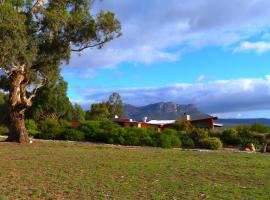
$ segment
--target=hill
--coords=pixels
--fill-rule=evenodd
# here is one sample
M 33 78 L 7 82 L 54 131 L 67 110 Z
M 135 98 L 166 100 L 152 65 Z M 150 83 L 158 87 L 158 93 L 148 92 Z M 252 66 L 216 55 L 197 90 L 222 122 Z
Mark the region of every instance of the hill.
M 198 108 L 193 104 L 182 105 L 172 102 L 160 102 L 158 103 L 150 104 L 145 106 L 137 107 L 134 106 L 129 104 L 125 104 L 124 107 L 125 116 L 129 118 L 131 118 L 135 120 L 142 120 L 145 116 L 149 119 L 153 119 L 162 120 L 166 119 L 170 120 L 177 119 L 183 115 L 185 113 L 187 113 L 191 115 L 195 118 L 206 115 L 204 113 L 200 112 Z
M 269 126 L 270 126 L 270 119 L 264 118 L 255 118 L 239 119 L 235 119 L 231 118 L 233 119 L 219 119 L 218 118 L 217 123 L 220 123 L 224 125 L 224 127 L 231 127 L 239 125 L 250 125 L 257 122 L 261 124 L 263 124 Z

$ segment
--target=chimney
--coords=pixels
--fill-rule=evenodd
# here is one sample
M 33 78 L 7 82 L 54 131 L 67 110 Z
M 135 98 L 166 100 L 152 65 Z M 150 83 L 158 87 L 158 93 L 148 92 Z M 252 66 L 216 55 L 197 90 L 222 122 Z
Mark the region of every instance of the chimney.
M 191 120 L 191 116 L 186 113 L 184 113 L 183 118 L 184 121 L 190 121 Z
M 144 117 L 143 121 L 146 123 L 147 121 L 147 117 Z

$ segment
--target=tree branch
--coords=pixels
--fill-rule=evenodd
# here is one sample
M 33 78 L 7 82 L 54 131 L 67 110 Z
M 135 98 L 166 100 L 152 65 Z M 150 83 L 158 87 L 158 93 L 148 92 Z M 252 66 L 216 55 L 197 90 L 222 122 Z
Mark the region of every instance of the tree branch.
M 37 0 L 30 10 L 31 13 L 33 14 L 37 13 L 39 9 L 45 2 L 45 0 Z
M 30 101 L 32 101 L 33 98 L 37 96 L 36 95 L 39 89 L 45 85 L 47 81 L 47 80 L 45 77 L 43 81 L 42 82 L 42 83 L 39 84 L 33 91 L 27 100 Z
M 83 49 L 92 48 L 97 46 L 101 46 L 110 40 L 105 40 L 99 43 L 90 45 L 91 44 L 87 45 L 86 45 L 77 49 L 71 49 L 71 51 L 78 52 L 85 50 Z

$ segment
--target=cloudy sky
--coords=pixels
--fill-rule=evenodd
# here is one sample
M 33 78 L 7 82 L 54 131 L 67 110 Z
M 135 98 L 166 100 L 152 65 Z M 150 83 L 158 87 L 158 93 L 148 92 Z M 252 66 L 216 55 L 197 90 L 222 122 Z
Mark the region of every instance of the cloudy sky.
M 115 12 L 122 25 L 123 36 L 107 44 L 102 50 L 92 49 L 86 50 L 79 55 L 74 53 L 69 66 L 63 66 L 62 74 L 69 84 L 69 96 L 72 101 L 81 103 L 86 109 L 91 103 L 106 100 L 113 91 L 119 92 L 125 102 L 138 106 L 161 101 L 174 101 L 181 104 L 193 103 L 197 105 L 199 109 L 210 114 L 215 114 L 221 117 L 270 117 L 270 0 L 264 0 L 177 0 L 106 0 L 94 2 L 93 13 L 100 9 L 111 10 Z

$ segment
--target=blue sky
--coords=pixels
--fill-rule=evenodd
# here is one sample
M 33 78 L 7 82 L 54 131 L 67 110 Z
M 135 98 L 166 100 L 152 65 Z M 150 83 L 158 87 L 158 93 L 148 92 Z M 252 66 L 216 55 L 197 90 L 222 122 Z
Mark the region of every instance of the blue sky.
M 92 103 L 106 100 L 113 91 L 119 92 L 125 103 L 140 105 L 162 101 L 174 101 L 181 104 L 195 103 L 202 111 L 222 117 L 270 117 L 270 13 L 268 9 L 270 5 L 270 1 L 266 0 L 188 0 L 150 0 L 146 2 L 142 0 L 108 0 L 104 1 L 96 1 L 93 8 L 93 12 L 102 9 L 115 11 L 117 18 L 121 21 L 123 36 L 109 43 L 102 49 L 88 49 L 80 54 L 73 54 L 70 64 L 62 67 L 62 74 L 69 85 L 68 95 L 73 102 L 78 102 L 86 108 Z

